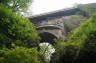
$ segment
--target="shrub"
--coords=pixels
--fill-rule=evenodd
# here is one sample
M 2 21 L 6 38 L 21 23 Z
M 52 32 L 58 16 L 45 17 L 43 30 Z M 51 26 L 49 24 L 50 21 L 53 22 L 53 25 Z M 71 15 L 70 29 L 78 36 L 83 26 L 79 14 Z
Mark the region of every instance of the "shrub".
M 94 16 L 92 17 L 86 21 L 82 22 L 78 28 L 71 32 L 70 33 L 66 38 L 62 40 L 62 42 L 58 40 L 58 41 L 55 42 L 59 42 L 56 47 L 57 53 L 56 52 L 56 57 L 54 58 L 57 58 L 55 62 L 57 61 L 57 63 L 96 63 L 96 59 L 95 61 L 96 57 L 96 15 L 92 15 Z
M 2 5 L 0 5 L 0 45 L 5 45 L 7 48 L 8 46 L 6 45 L 10 44 L 14 43 L 18 45 L 28 46 L 32 47 L 36 45 L 37 45 L 39 39 L 40 39 L 38 35 L 36 30 L 35 29 L 34 25 L 26 18 L 22 17 L 24 16 L 16 15 L 18 14 L 11 12 L 13 11 L 9 9 Z M 18 42 L 19 40 L 19 44 Z
M 20 47 L 17 47 L 9 49 L 5 48 L 1 50 L 0 51 L 0 63 L 40 63 L 38 60 L 38 53 L 36 48 L 32 48 L 28 49 L 30 48 Z
M 66 37 L 71 30 L 72 30 L 72 25 L 67 22 L 62 23 L 64 24 L 64 30 L 66 33 Z

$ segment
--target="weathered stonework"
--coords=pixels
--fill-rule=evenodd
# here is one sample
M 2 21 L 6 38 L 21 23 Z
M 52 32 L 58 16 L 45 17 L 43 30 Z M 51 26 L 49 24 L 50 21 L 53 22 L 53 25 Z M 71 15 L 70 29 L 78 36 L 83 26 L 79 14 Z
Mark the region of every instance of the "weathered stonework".
M 58 38 L 61 37 L 65 37 L 66 35 L 66 30 L 64 26 L 64 22 L 68 22 L 67 23 L 72 25 L 72 29 L 78 26 L 79 23 L 85 19 L 80 17 L 81 18 L 73 18 L 69 16 L 76 14 L 79 10 L 80 11 L 78 8 L 74 8 L 72 9 L 65 10 L 54 12 L 52 14 L 52 12 L 48 14 L 39 15 L 30 17 L 29 18 L 35 25 L 37 29 L 38 32 L 43 34 L 43 33 L 47 32 L 45 33 L 49 33 L 53 35 Z M 47 36 L 42 35 L 45 37 Z

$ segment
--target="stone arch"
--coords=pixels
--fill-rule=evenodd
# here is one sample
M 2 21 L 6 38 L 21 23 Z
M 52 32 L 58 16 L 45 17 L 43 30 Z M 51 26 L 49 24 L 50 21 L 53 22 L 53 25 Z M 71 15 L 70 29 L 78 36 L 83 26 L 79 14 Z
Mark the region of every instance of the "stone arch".
M 62 31 L 62 26 L 56 25 L 42 25 L 44 26 L 39 26 L 35 28 L 38 30 L 44 28 L 48 29 L 52 28 L 50 29 L 61 29 Z
M 55 35 L 49 32 L 42 32 L 40 33 L 39 34 L 40 38 L 41 36 L 41 41 L 39 42 L 43 43 L 44 42 L 49 43 L 53 45 L 54 45 L 54 39 L 57 38 Z

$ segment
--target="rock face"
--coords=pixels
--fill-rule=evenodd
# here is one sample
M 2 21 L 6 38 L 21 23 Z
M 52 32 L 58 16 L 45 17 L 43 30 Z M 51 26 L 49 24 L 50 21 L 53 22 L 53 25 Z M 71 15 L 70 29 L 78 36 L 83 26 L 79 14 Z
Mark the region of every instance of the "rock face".
M 58 11 L 49 13 L 41 15 L 33 16 L 28 18 L 35 24 L 35 25 L 37 29 L 37 30 L 42 38 L 46 37 L 44 38 L 46 38 L 50 37 L 48 38 L 52 37 L 53 34 L 53 38 L 50 40 L 52 40 L 57 37 L 57 38 L 61 37 L 65 37 L 67 34 L 66 27 L 64 23 L 65 22 L 68 24 L 73 25 L 71 27 L 72 29 L 78 26 L 79 23 L 85 19 L 82 17 L 76 18 L 78 17 L 71 17 L 73 16 L 80 11 L 78 8 L 74 8 L 70 9 L 62 10 Z M 44 40 L 46 39 L 42 39 Z

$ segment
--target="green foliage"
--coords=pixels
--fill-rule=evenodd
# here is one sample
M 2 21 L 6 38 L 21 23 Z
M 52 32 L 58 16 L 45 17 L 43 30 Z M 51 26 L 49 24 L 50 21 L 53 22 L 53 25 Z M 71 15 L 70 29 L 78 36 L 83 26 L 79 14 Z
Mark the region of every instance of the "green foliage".
M 40 63 L 49 63 L 49 60 L 45 58 L 45 55 L 42 50 L 40 50 L 38 56 L 38 60 L 39 58 Z
M 7 45 L 14 43 L 18 45 L 29 46 L 30 47 L 31 45 L 31 47 L 38 44 L 38 40 L 40 39 L 38 35 L 36 30 L 35 29 L 34 25 L 27 19 L 22 16 L 20 16 L 12 12 L 13 11 L 9 9 L 4 6 L 1 5 L 0 8 L 0 45 L 3 45 L 1 46 L 5 45 L 5 46 L 10 47 L 8 46 Z
M 16 47 L 11 49 L 3 48 L 5 49 L 0 50 L 0 63 L 40 63 L 40 61 L 38 59 L 38 55 L 39 53 L 36 48 L 32 48 L 28 49 L 30 48 L 18 47 Z
M 40 46 L 40 50 L 44 56 L 47 60 L 50 60 L 50 56 L 52 55 L 53 52 L 54 54 L 55 50 L 54 48 L 51 44 L 47 43 L 41 43 Z
M 11 46 L 11 42 L 12 40 L 5 35 L 1 33 L 0 34 L 0 48 L 3 48 L 4 47 L 5 49 L 6 45 L 9 49 Z
M 96 55 L 95 57 L 96 53 L 96 15 L 92 15 L 94 16 L 92 17 L 86 21 L 82 22 L 78 28 L 71 32 L 70 33 L 65 39 L 63 39 L 62 43 L 61 40 L 56 40 L 59 42 L 56 47 L 57 53 L 56 55 L 59 55 L 56 57 L 60 59 L 57 59 L 57 63 L 96 63 Z
M 64 30 L 66 33 L 67 36 L 68 34 L 72 29 L 72 25 L 67 22 L 62 23 L 64 24 Z
M 72 16 L 68 16 L 73 19 L 76 19 L 85 18 L 81 15 L 70 15 Z
M 32 2 L 32 0 L 0 0 L 0 4 L 6 5 L 7 6 L 12 9 L 14 9 L 12 10 L 16 12 L 17 11 L 22 12 L 20 11 L 25 11 Z

